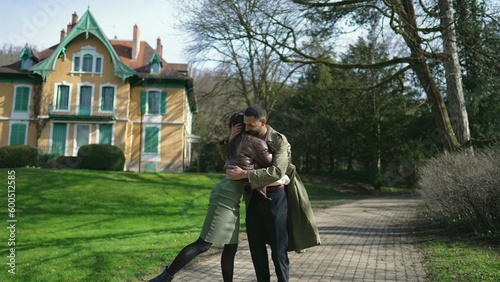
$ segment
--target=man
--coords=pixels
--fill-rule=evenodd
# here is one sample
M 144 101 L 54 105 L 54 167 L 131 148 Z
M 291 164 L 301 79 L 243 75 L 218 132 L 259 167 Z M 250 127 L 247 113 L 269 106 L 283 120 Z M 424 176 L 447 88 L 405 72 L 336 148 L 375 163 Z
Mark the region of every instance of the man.
M 226 177 L 231 180 L 238 180 L 248 178 L 253 191 L 246 195 L 247 210 L 246 221 L 248 238 L 252 259 L 256 273 L 259 282 L 270 281 L 270 275 L 266 243 L 270 245 L 272 253 L 272 257 L 278 281 L 289 281 L 289 263 L 287 251 L 292 250 L 299 252 L 306 248 L 320 244 L 319 236 L 306 191 L 295 170 L 294 166 L 289 162 L 290 156 L 290 146 L 286 137 L 269 126 L 266 119 L 267 111 L 257 104 L 247 108 L 244 117 L 245 131 L 266 141 L 274 157 L 270 167 L 246 171 L 236 167 L 230 167 L 226 172 Z M 284 185 L 268 186 L 278 180 L 283 178 L 285 174 L 289 175 L 290 181 L 286 192 Z M 265 186 L 266 197 L 257 191 Z M 241 129 L 233 128 L 232 137 Z

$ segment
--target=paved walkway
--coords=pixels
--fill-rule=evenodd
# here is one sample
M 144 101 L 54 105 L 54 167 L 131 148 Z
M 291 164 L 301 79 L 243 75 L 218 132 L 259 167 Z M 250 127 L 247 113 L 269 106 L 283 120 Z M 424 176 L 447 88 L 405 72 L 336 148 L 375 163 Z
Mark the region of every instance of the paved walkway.
M 422 267 L 420 255 L 413 245 L 412 233 L 404 223 L 408 219 L 412 217 L 418 201 L 410 196 L 397 196 L 360 200 L 351 203 L 320 210 L 315 213 L 322 244 L 318 246 L 308 249 L 306 253 L 298 254 L 293 252 L 289 253 L 290 264 L 290 281 L 309 281 L 313 282 L 322 281 L 426 281 L 426 275 Z M 220 252 L 203 259 L 198 259 L 186 267 L 177 274 L 174 281 L 223 281 L 220 269 Z M 235 263 L 234 281 L 256 281 L 253 265 L 251 260 L 247 241 L 245 237 L 240 243 Z M 278 280 L 273 276 L 272 281 Z

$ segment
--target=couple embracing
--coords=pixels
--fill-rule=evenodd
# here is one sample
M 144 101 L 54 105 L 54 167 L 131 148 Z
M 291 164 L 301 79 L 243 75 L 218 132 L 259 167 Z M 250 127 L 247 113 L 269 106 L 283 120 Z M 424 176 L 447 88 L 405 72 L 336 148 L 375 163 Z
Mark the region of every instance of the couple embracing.
M 208 211 L 198 240 L 183 248 L 171 264 L 159 276 L 149 281 L 172 281 L 176 273 L 198 255 L 208 250 L 213 243 L 224 244 L 221 261 L 222 274 L 224 282 L 233 281 L 234 259 L 237 249 L 240 220 L 239 205 L 242 195 L 247 206 L 246 224 L 249 247 L 258 282 L 270 281 L 270 274 L 266 244 L 271 246 L 271 255 L 278 281 L 289 281 L 289 266 L 288 251 L 301 252 L 305 249 L 320 244 L 319 235 L 306 190 L 291 161 L 290 145 L 285 136 L 275 130 L 267 124 L 267 111 L 257 103 L 244 110 L 233 114 L 230 120 L 231 135 L 221 142 L 221 152 L 227 160 L 225 165 L 226 177 L 214 186 L 210 195 Z

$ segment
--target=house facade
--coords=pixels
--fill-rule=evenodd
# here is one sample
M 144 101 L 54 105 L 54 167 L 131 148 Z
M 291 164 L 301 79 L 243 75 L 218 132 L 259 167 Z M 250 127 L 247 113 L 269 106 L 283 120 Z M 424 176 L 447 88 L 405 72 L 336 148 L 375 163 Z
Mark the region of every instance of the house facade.
M 80 147 L 87 144 L 109 144 L 117 146 L 124 152 L 126 159 L 126 170 L 180 172 L 190 165 L 192 143 L 197 139 L 192 133 L 192 120 L 196 107 L 192 80 L 188 75 L 188 64 L 169 64 L 162 57 L 162 44 L 158 38 L 155 50 L 147 42 L 141 41 L 139 27 L 133 26 L 133 40 L 108 40 L 88 9 L 79 20 L 76 11 L 66 31 L 62 29 L 60 43 L 40 52 L 34 52 L 27 46 L 23 49 L 18 62 L 0 68 L 0 146 L 23 144 L 36 146 L 44 153 L 66 156 L 76 156 Z

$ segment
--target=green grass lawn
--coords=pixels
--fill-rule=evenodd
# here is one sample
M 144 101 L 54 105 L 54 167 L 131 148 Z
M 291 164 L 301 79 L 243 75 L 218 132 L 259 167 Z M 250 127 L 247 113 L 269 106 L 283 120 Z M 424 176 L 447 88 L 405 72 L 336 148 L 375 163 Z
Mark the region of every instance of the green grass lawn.
M 44 281 L 80 280 L 85 281 L 136 281 L 158 272 L 160 266 L 170 261 L 180 248 L 196 239 L 203 221 L 211 187 L 224 176 L 218 174 L 182 174 L 111 172 L 102 172 L 78 170 L 58 170 L 16 169 L 16 240 L 15 251 L 17 268 L 15 276 L 7 272 L 7 265 L 10 248 L 6 245 L 9 237 L 6 193 L 1 193 L 5 208 L 3 214 L 5 227 L 1 228 L 0 238 L 4 238 L 5 243 L 0 246 L 3 259 L 0 281 Z M 0 170 L 3 179 L 7 182 L 7 170 Z

